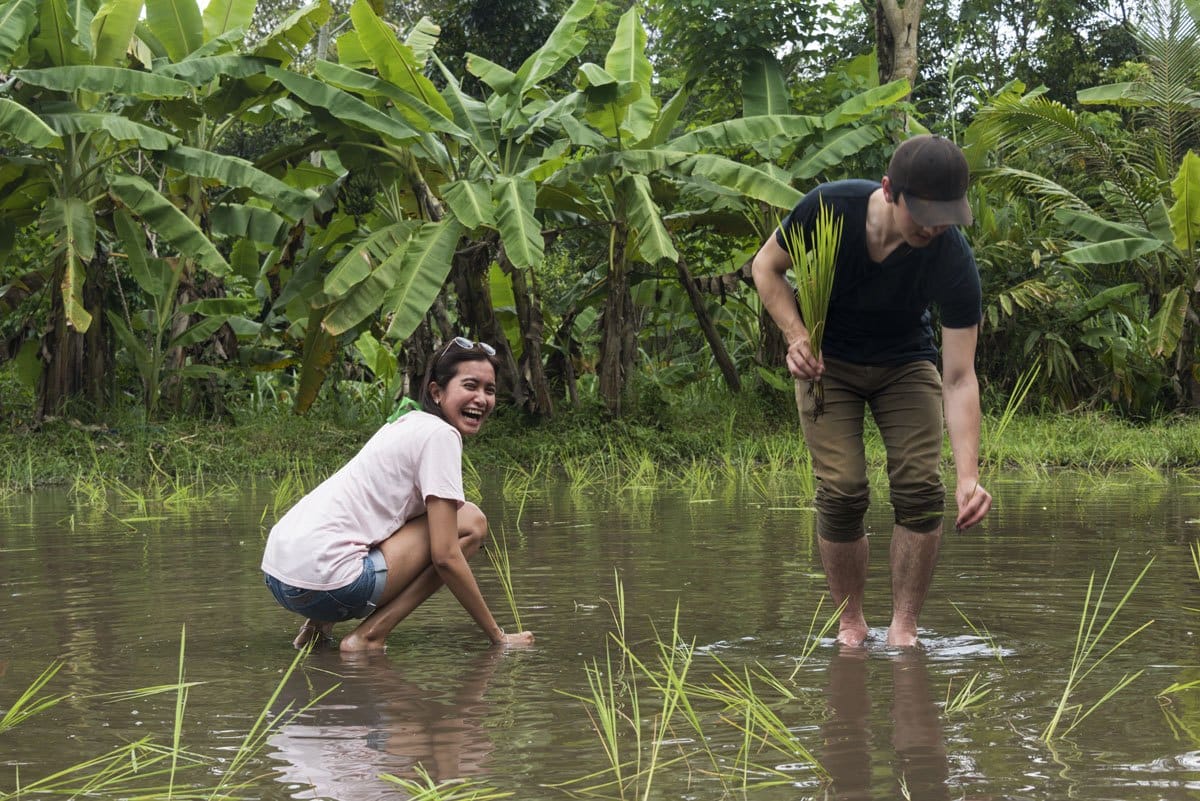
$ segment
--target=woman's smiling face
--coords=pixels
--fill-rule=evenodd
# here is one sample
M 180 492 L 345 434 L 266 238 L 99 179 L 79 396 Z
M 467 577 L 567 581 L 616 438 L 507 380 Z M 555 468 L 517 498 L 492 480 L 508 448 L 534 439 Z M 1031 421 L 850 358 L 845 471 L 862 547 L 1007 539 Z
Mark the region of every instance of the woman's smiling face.
M 496 399 L 496 380 L 494 366 L 488 360 L 468 360 L 459 362 L 455 376 L 443 388 L 433 381 L 430 386 L 431 395 L 441 410 L 444 419 L 466 437 L 478 433 L 483 423 L 494 408 Z

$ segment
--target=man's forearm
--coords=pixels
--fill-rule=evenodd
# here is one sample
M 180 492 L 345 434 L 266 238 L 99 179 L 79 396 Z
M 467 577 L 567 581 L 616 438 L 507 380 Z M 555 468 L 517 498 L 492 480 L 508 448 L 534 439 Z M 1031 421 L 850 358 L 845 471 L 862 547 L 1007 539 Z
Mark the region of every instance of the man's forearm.
M 974 374 L 946 384 L 943 393 L 945 416 L 958 482 L 978 480 L 981 418 L 978 382 Z

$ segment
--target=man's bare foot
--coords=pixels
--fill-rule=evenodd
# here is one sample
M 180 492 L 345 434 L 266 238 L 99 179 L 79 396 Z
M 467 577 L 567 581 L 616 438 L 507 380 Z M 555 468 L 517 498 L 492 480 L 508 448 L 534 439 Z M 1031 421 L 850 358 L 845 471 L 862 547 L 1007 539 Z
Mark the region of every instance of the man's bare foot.
M 889 627 L 886 644 L 890 647 L 912 648 L 919 644 L 918 635 L 915 627 L 903 626 L 894 623 Z
M 843 622 L 839 625 L 839 629 L 836 641 L 840 644 L 853 647 L 861 647 L 869 636 L 869 630 L 864 620 Z
M 369 639 L 356 631 L 350 633 L 341 639 L 339 646 L 339 650 L 343 653 L 357 653 L 369 651 L 383 651 L 386 647 L 386 640 L 379 640 Z
M 310 645 L 315 648 L 333 644 L 331 633 L 334 624 L 330 622 L 321 622 L 310 620 L 306 620 L 293 641 L 293 645 L 298 651 Z

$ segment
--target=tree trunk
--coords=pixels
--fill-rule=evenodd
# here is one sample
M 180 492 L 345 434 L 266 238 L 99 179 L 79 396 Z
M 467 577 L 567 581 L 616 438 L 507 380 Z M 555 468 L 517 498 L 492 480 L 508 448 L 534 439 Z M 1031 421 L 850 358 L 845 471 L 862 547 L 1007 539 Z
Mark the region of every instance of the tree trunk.
M 87 332 L 81 334 L 68 325 L 61 291 L 54 291 L 50 315 L 50 330 L 43 336 L 40 352 L 44 367 L 39 383 L 35 422 L 39 423 L 47 417 L 60 414 L 71 399 L 84 399 L 95 412 L 104 408 L 106 401 L 105 383 L 110 372 L 110 346 L 104 300 L 107 289 L 107 256 L 98 242 L 96 253 L 86 266 L 83 293 L 84 306 L 93 319 Z M 64 264 L 55 273 L 54 286 L 61 285 Z
M 4 287 L 0 287 L 0 316 L 10 315 L 30 296 L 40 291 L 46 284 L 46 275 L 40 271 L 33 271 L 15 279 Z M 0 341 L 0 365 L 16 357 L 24 342 L 37 331 L 33 316 L 29 315 L 5 340 Z
M 729 388 L 736 393 L 741 391 L 740 379 L 735 366 L 727 351 L 705 306 L 703 300 L 684 259 L 681 255 L 676 264 L 678 275 L 687 294 L 705 337 Z
M 419 398 L 428 364 L 433 355 L 433 336 L 428 317 L 426 317 L 410 337 L 405 341 L 403 350 L 404 362 L 402 367 L 404 376 L 404 393 L 415 399 Z
M 875 13 L 879 77 L 881 84 L 902 78 L 907 78 L 911 87 L 916 85 L 918 69 L 917 49 L 918 43 L 918 27 L 924 0 L 876 0 Z
M 1176 382 L 1181 404 L 1185 409 L 1192 410 L 1200 406 L 1200 383 L 1197 379 L 1197 367 L 1195 359 L 1196 331 L 1200 324 L 1200 319 L 1195 310 L 1200 302 L 1200 283 L 1192 291 L 1191 301 L 1186 312 L 1182 334 L 1176 350 L 1175 373 Z
M 510 398 L 517 408 L 526 408 L 526 395 L 515 355 L 512 351 L 502 327 L 495 315 L 488 280 L 488 271 L 491 263 L 494 234 L 455 253 L 451 277 L 458 300 L 459 318 L 471 335 L 495 346 L 501 367 L 497 380 L 499 393 Z
M 760 364 L 775 367 L 784 366 L 787 347 L 785 339 L 765 309 L 761 309 L 759 315 L 759 329 L 761 333 L 756 359 Z M 694 279 L 698 289 L 707 294 L 718 295 L 723 303 L 725 298 L 743 284 L 753 288 L 754 284 L 751 270 L 752 260 L 748 260 L 739 269 L 722 274 L 698 277 Z
M 569 402 L 573 407 L 577 407 L 579 403 L 578 391 L 574 360 L 581 348 L 571 334 L 579 311 L 573 308 L 564 316 L 555 335 L 556 348 L 547 359 L 546 371 L 548 382 L 554 387 L 561 389 L 565 388 Z
M 628 373 L 632 371 L 633 357 L 633 347 L 636 342 L 636 333 L 633 329 L 633 306 L 630 292 L 625 254 L 627 236 L 624 225 L 618 222 L 613 224 L 610 246 L 611 260 L 609 265 L 608 292 L 601 320 L 601 338 L 598 370 L 600 396 L 610 414 L 618 418 L 621 413 L 621 402 Z
M 148 413 L 157 414 L 157 409 L 168 409 L 175 413 L 182 409 L 183 395 L 183 382 L 179 372 L 185 363 L 186 355 L 183 348 L 175 347 L 166 353 L 164 358 L 157 399 L 146 398 Z M 193 321 L 193 316 L 188 314 L 180 314 L 177 310 L 181 307 L 199 299 L 193 281 L 194 275 L 191 260 L 181 259 L 181 273 L 174 302 L 170 307 L 171 319 L 165 338 L 167 343 L 172 342 L 186 331 Z
M 522 342 L 522 354 L 519 361 L 517 380 L 522 383 L 525 397 L 525 411 L 544 418 L 553 417 L 553 403 L 543 365 L 542 350 L 542 340 L 544 324 L 540 306 L 533 290 L 526 281 L 524 271 L 515 267 L 503 252 L 500 265 L 511 279 Z

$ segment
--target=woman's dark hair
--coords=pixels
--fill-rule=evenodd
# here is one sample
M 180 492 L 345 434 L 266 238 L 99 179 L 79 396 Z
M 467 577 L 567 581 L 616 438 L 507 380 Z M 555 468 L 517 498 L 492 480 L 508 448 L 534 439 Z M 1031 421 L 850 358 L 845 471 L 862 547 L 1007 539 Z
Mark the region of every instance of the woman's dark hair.
M 452 340 L 447 345 L 442 347 L 431 360 L 422 383 L 419 398 L 422 409 L 431 414 L 444 418 L 443 410 L 435 402 L 430 391 L 430 383 L 435 383 L 444 390 L 457 374 L 459 363 L 471 361 L 485 361 L 491 363 L 494 369 L 499 374 L 499 363 L 495 356 L 482 349 L 477 342 L 472 348 L 463 348 Z

